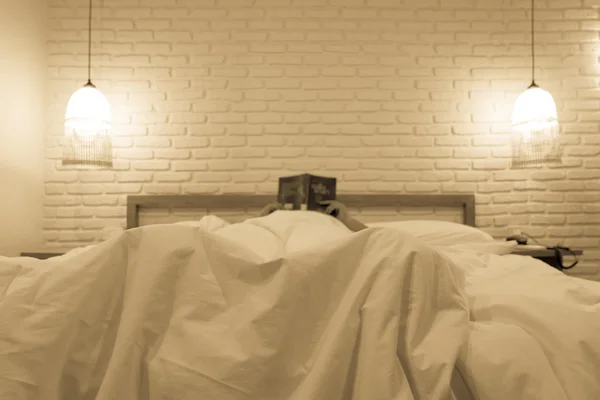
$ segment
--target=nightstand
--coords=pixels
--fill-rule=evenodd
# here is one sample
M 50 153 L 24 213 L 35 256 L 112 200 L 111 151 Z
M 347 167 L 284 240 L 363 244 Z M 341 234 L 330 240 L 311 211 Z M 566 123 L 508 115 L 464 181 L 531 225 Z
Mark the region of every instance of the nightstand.
M 19 254 L 22 257 L 30 257 L 42 260 L 62 255 L 65 253 L 55 252 L 23 252 Z
M 520 245 L 513 250 L 511 254 L 514 254 L 526 256 L 530 256 L 544 262 L 549 265 L 563 272 L 563 268 L 560 267 L 560 263 L 562 263 L 562 258 L 565 256 L 573 256 L 571 255 L 579 256 L 583 254 L 583 250 L 574 250 L 570 251 L 560 250 L 560 260 L 557 260 L 556 254 L 553 249 L 547 249 L 541 246 Z

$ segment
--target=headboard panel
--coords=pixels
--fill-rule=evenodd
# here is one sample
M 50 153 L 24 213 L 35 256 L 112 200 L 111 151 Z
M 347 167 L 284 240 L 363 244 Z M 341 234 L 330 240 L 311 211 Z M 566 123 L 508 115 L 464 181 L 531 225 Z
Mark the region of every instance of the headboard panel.
M 140 226 L 140 209 L 145 208 L 159 208 L 170 209 L 174 208 L 195 210 L 217 210 L 225 212 L 234 212 L 249 209 L 262 209 L 266 204 L 276 201 L 276 195 L 246 195 L 224 194 L 220 195 L 151 195 L 127 196 L 127 230 Z M 385 195 L 371 194 L 348 194 L 337 196 L 338 200 L 347 205 L 349 209 L 358 209 L 413 208 L 440 208 L 457 209 L 462 211 L 462 223 L 471 226 L 475 226 L 475 206 L 474 195 L 452 194 L 418 195 L 414 194 L 389 194 Z

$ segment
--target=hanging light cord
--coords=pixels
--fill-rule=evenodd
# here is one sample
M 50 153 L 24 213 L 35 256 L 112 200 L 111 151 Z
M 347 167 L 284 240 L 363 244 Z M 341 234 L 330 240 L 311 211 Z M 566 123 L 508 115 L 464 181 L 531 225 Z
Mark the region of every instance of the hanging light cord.
M 532 82 L 530 86 L 531 87 L 537 87 L 536 83 L 535 82 L 535 48 L 534 44 L 535 40 L 534 19 L 534 15 L 535 11 L 534 6 L 534 0 L 531 0 L 531 43 L 532 65 Z
M 92 18 L 92 0 L 89 0 L 89 8 L 88 29 L 88 80 L 85 86 L 88 87 L 96 87 L 92 84 L 91 79 L 91 52 Z

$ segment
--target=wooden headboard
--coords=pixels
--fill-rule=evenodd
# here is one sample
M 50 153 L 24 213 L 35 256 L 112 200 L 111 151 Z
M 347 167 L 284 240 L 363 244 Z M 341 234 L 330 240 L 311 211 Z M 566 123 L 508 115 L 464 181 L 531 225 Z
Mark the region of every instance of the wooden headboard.
M 127 230 L 141 225 L 139 216 L 141 208 L 182 208 L 199 209 L 237 210 L 251 207 L 260 209 L 269 203 L 276 201 L 276 195 L 245 195 L 224 194 L 220 195 L 139 195 L 127 197 Z M 462 194 L 433 194 L 429 195 L 395 194 L 384 195 L 372 194 L 347 194 L 337 196 L 338 200 L 346 204 L 349 208 L 358 207 L 439 207 L 460 208 L 462 212 L 462 223 L 471 226 L 475 226 L 475 200 L 474 195 Z

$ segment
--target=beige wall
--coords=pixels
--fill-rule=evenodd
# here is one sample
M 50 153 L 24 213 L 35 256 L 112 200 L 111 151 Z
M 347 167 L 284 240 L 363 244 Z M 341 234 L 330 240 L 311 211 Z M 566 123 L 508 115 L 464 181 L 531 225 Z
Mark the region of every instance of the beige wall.
M 45 0 L 0 0 L 0 255 L 17 255 L 22 251 L 38 249 L 42 244 L 43 174 L 44 168 L 44 118 L 46 73 L 45 18 Z
M 537 82 L 554 95 L 559 111 L 565 148 L 563 164 L 522 171 L 509 169 L 509 144 L 511 106 L 530 81 L 528 1 L 468 0 L 280 0 L 106 1 L 94 22 L 94 82 L 109 97 L 114 113 L 116 170 L 83 174 L 59 168 L 62 115 L 69 96 L 85 82 L 86 2 L 50 0 L 49 70 L 52 99 L 48 140 L 49 174 L 46 181 L 45 240 L 51 246 L 76 246 L 101 240 L 124 224 L 126 194 L 250 192 L 275 193 L 278 176 L 307 171 L 338 177 L 341 192 L 477 193 L 477 225 L 501 239 L 517 226 L 549 245 L 559 243 L 586 250 L 584 260 L 574 273 L 600 278 L 600 118 L 599 13 L 597 0 L 537 0 Z

